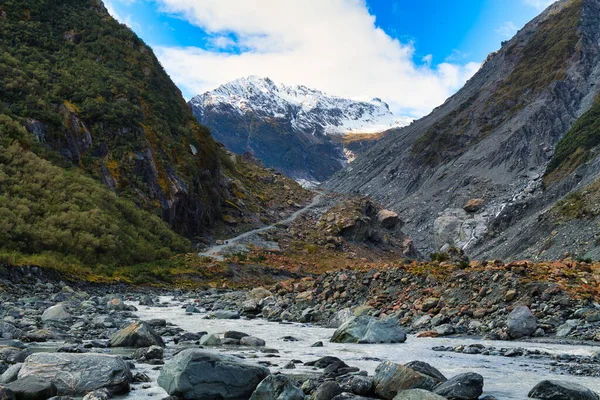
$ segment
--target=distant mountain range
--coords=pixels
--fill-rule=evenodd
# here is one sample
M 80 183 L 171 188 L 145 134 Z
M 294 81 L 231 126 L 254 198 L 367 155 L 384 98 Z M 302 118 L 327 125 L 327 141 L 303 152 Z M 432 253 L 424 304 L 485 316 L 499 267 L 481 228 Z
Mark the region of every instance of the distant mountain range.
M 497 52 L 490 55 L 478 73 L 457 93 L 430 114 L 408 127 L 390 132 L 366 153 L 330 180 L 326 186 L 336 191 L 368 194 L 396 211 L 406 223 L 405 229 L 423 254 L 445 250 L 453 246 L 465 249 L 470 256 L 480 259 L 555 259 L 569 254 L 575 258 L 598 258 L 600 254 L 600 238 L 597 232 L 600 219 L 600 60 L 600 0 L 563 0 L 555 3 L 523 28 Z
M 189 102 L 197 119 L 210 128 L 214 138 L 222 143 L 230 150 L 239 154 L 250 152 L 268 167 L 274 167 L 292 178 L 306 182 L 322 182 L 344 166 L 382 137 L 382 132 L 411 124 L 412 118 L 394 116 L 386 103 L 376 98 L 369 102 L 356 101 L 328 95 L 320 91 L 302 86 L 289 86 L 278 84 L 267 78 L 252 76 L 232 81 L 214 90 L 195 97 Z

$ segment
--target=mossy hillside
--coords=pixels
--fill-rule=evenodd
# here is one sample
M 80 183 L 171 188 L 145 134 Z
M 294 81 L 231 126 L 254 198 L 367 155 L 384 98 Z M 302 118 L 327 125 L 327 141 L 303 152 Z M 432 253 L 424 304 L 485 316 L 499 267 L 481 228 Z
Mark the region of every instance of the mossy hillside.
M 582 164 L 590 160 L 594 155 L 592 151 L 596 146 L 600 145 L 600 95 L 598 95 L 592 107 L 578 119 L 568 132 L 562 137 L 557 146 L 554 154 L 546 169 L 544 183 L 548 185 L 561 180 L 570 174 L 578 167 Z
M 104 267 L 129 265 L 166 258 L 175 254 L 191 250 L 190 242 L 174 233 L 161 219 L 138 208 L 130 201 L 117 196 L 102 184 L 84 175 L 77 169 L 67 171 L 51 164 L 15 142 L 0 151 L 0 258 L 2 262 L 14 265 L 29 264 L 45 266 L 82 274 L 95 272 Z
M 67 0 L 58 2 L 46 0 L 3 1 L 0 7 L 0 95 L 2 101 L 0 112 L 22 125 L 30 125 L 33 119 L 43 124 L 41 141 L 50 149 L 63 156 L 62 162 L 35 148 L 36 153 L 56 164 L 77 166 L 96 179 L 113 179 L 117 192 L 170 221 L 175 229 L 190 236 L 204 229 L 213 221 L 219 210 L 218 171 L 218 150 L 207 129 L 198 124 L 175 85 L 171 81 L 150 49 L 133 32 L 113 19 L 98 0 Z M 171 215 L 168 209 L 176 198 L 181 201 L 182 189 L 186 192 L 190 202 L 199 206 L 187 223 L 182 215 Z
M 577 220 L 594 218 L 600 215 L 600 177 L 593 182 L 581 190 L 568 195 L 553 206 L 550 212 L 553 217 L 553 221 L 557 223 L 562 223 Z
M 412 152 L 423 164 L 434 166 L 459 155 L 487 136 L 545 90 L 554 82 L 564 80 L 569 62 L 578 51 L 580 41 L 579 24 L 584 0 L 572 0 L 569 4 L 540 23 L 532 37 L 520 48 L 517 42 L 504 50 L 505 58 L 519 57 L 515 67 L 505 80 L 501 82 L 488 98 L 479 100 L 480 94 L 474 96 L 462 103 L 459 107 L 429 129 L 412 147 Z M 478 105 L 481 100 L 485 102 L 483 108 Z

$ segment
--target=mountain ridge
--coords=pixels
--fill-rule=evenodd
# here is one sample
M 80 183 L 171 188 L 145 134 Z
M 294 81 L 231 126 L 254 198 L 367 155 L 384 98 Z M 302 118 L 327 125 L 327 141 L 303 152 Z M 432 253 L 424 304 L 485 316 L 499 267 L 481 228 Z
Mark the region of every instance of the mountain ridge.
M 344 147 L 342 138 L 349 134 L 361 134 L 362 145 L 353 147 L 356 152 L 369 145 L 369 133 L 379 133 L 398 126 L 404 126 L 413 121 L 409 117 L 394 117 L 387 104 L 376 98 L 369 102 L 361 102 L 328 95 L 302 85 L 290 86 L 278 84 L 267 78 L 251 77 L 238 79 L 191 99 L 189 103 L 198 120 L 210 127 L 214 138 L 223 143 L 230 150 L 239 154 L 249 151 L 268 166 L 276 168 L 294 179 L 309 181 L 323 181 L 349 161 L 343 150 L 353 151 Z

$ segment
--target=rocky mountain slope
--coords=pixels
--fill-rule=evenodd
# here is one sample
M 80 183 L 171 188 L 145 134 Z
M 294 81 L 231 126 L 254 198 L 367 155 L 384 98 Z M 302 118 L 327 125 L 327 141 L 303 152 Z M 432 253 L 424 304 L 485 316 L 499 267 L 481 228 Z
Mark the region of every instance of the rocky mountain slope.
M 374 99 L 370 102 L 360 102 L 327 95 L 319 91 L 302 86 L 288 86 L 275 83 L 269 79 L 252 76 L 232 81 L 214 90 L 194 97 L 189 103 L 199 121 L 211 128 L 212 136 L 232 151 L 239 154 L 250 152 L 267 166 L 276 168 L 294 179 L 322 182 L 354 158 L 354 154 L 362 152 L 382 136 L 370 136 L 364 134 L 379 133 L 392 128 L 409 124 L 412 119 L 405 117 L 395 117 L 387 105 L 379 99 Z
M 208 129 L 197 122 L 178 89 L 168 77 L 150 48 L 129 29 L 112 18 L 100 0 L 70 0 L 58 2 L 42 0 L 0 3 L 0 144 L 2 152 L 0 159 L 0 258 L 6 262 L 27 262 L 96 265 L 120 265 L 152 260 L 191 249 L 189 240 L 201 235 L 218 225 L 259 225 L 281 216 L 272 215 L 280 203 L 289 208 L 310 198 L 297 184 L 227 152 L 212 139 Z
M 563 0 L 555 3 L 522 29 L 497 52 L 490 55 L 480 70 L 462 89 L 429 115 L 408 127 L 391 132 L 369 151 L 329 181 L 328 187 L 334 191 L 367 193 L 399 213 L 406 222 L 404 229 L 414 240 L 418 250 L 425 254 L 455 246 L 465 249 L 469 255 L 482 258 L 524 258 L 545 259 L 556 258 L 569 251 L 576 257 L 597 257 L 599 252 L 595 235 L 599 212 L 597 182 L 600 165 L 596 150 L 600 140 L 597 130 L 600 74 L 600 0 Z

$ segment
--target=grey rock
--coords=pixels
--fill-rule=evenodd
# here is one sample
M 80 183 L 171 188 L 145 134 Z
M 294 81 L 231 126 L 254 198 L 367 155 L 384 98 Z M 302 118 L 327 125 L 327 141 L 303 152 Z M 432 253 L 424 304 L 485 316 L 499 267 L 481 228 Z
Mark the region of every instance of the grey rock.
M 426 390 L 420 389 L 410 389 L 408 390 L 404 390 L 399 392 L 392 400 L 446 400 L 446 398 Z
M 249 398 L 261 381 L 269 375 L 268 369 L 234 357 L 196 349 L 188 349 L 179 353 L 167 362 L 159 375 L 158 384 L 172 396 L 182 397 L 188 400 L 199 400 L 208 398 L 235 399 Z
M 16 363 L 18 364 L 11 365 L 0 377 L 0 384 L 6 384 L 14 381 L 17 380 L 18 374 L 23 364 L 21 363 Z
M 483 391 L 484 380 L 482 376 L 476 373 L 464 373 L 453 377 L 435 388 L 434 393 L 438 394 L 451 400 L 477 400 L 481 395 Z
M 17 400 L 44 400 L 57 395 L 57 387 L 52 383 L 35 376 L 30 376 L 20 379 L 6 385 L 5 387 L 12 391 L 14 393 Z
M 347 387 L 353 394 L 362 395 L 366 395 L 370 394 L 373 388 L 373 378 L 371 377 L 354 375 L 347 378 L 344 382 L 344 387 Z
M 438 370 L 436 368 L 425 362 L 419 361 L 412 361 L 405 364 L 405 366 L 430 377 L 435 380 L 436 380 L 440 383 L 446 382 L 448 379 Z
M 42 314 L 41 318 L 43 322 L 48 322 L 52 321 L 61 322 L 67 323 L 72 321 L 72 316 L 67 310 L 66 306 L 63 304 L 58 304 L 48 308 Z
M 341 387 L 337 382 L 333 381 L 326 381 L 319 386 L 313 393 L 310 397 L 310 400 L 330 400 L 342 393 L 343 393 L 343 389 Z
M 57 387 L 59 395 L 67 395 L 80 396 L 97 389 L 105 388 L 112 394 L 120 394 L 128 392 L 132 376 L 128 365 L 121 357 L 112 355 L 88 353 L 81 354 L 65 353 L 35 353 L 26 359 L 18 375 L 18 379 L 34 376 L 52 383 Z
M 531 336 L 536 330 L 538 326 L 537 319 L 526 306 L 518 306 L 510 314 L 507 322 L 508 334 L 514 339 L 518 339 L 527 336 Z
M 327 323 L 327 327 L 332 328 L 338 328 L 352 318 L 354 315 L 351 309 L 347 308 L 346 308 L 337 312 Z
M 110 310 L 122 311 L 125 309 L 125 305 L 122 299 L 115 297 L 113 297 L 108 300 L 106 304 L 106 308 Z
M 254 337 L 250 336 L 246 336 L 240 339 L 240 345 L 258 347 L 265 346 L 265 341 L 259 338 Z
M 582 385 L 566 381 L 550 380 L 544 380 L 536 385 L 529 393 L 528 397 L 536 399 L 547 400 L 599 400 L 599 395 Z
M 82 400 L 107 400 L 111 397 L 109 395 L 106 391 L 102 390 L 96 390 L 85 395 Z
M 565 323 L 558 327 L 556 333 L 556 337 L 561 338 L 567 337 L 571 332 L 573 332 L 580 323 L 580 321 L 578 320 L 567 320 Z
M 143 361 L 158 360 L 162 360 L 164 356 L 164 349 L 159 346 L 151 346 L 148 348 L 140 348 L 135 351 L 133 355 L 134 359 Z
M 4 339 L 20 339 L 23 335 L 23 331 L 17 328 L 11 324 L 7 322 L 0 321 L 0 337 Z
M 240 340 L 245 337 L 250 336 L 247 334 L 242 332 L 234 331 L 226 331 L 223 336 L 227 339 L 235 339 Z
M 335 331 L 330 341 L 337 343 L 402 343 L 406 341 L 407 335 L 402 329 L 397 319 L 391 318 L 379 320 L 370 316 L 362 315 L 364 316 L 354 317 L 346 322 Z
M 212 313 L 212 317 L 218 319 L 239 319 L 240 317 L 239 313 L 237 311 L 225 310 L 218 310 Z
M 0 346 L 0 361 L 3 361 L 9 364 L 13 364 L 20 363 L 24 362 L 27 357 L 32 353 L 28 348 L 23 349 L 14 347 L 6 346 Z
M 205 335 L 201 338 L 200 343 L 203 346 L 220 346 L 223 344 L 218 336 L 214 334 L 209 334 L 211 335 Z
M 146 323 L 142 321 L 137 321 L 118 331 L 110 337 L 110 347 L 133 347 L 138 348 L 156 346 L 164 347 L 165 345 L 161 337 Z
M 304 400 L 304 392 L 292 382 L 291 379 L 284 375 L 269 375 L 260 383 L 252 394 L 249 400 Z
M 432 390 L 438 385 L 439 381 L 405 366 L 387 361 L 382 363 L 376 368 L 374 378 L 374 391 L 377 396 L 386 400 L 392 400 L 401 390 L 416 389 Z

